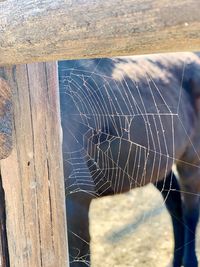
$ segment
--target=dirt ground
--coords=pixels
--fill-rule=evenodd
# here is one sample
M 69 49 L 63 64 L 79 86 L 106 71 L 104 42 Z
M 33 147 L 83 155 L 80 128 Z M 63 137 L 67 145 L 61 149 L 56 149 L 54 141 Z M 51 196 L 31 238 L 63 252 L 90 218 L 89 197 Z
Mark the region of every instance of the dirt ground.
M 163 200 L 160 194 L 151 184 L 143 188 L 137 189 L 125 194 L 109 197 L 100 198 L 93 201 L 90 211 L 90 220 L 91 222 L 90 229 L 92 237 L 92 248 L 91 253 L 92 263 L 92 267 L 165 267 L 169 264 L 172 254 L 173 245 L 172 232 L 172 228 L 170 218 L 164 206 Z M 198 256 L 200 260 L 200 231 L 197 232 L 197 244 Z

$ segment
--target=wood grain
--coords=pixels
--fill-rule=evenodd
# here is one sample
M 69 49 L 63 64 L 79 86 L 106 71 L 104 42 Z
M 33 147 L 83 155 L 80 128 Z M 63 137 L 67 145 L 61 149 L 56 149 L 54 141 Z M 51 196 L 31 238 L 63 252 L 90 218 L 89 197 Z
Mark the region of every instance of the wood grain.
M 63 267 L 68 266 L 67 252 L 66 223 L 63 170 L 61 146 L 60 121 L 60 113 L 58 93 L 57 63 L 38 63 L 36 64 L 20 65 L 16 67 L 4 68 L 4 75 L 13 89 L 14 117 L 14 141 L 13 150 L 10 156 L 1 162 L 1 169 L 3 186 L 5 193 L 6 210 L 7 220 L 7 232 L 10 260 L 10 266 L 15 267 Z
M 168 0 L 109 0 L 105 1 L 99 0 L 59 0 L 55 1 L 49 0 L 11 0 L 0 3 L 0 65 L 64 59 L 86 58 L 122 55 L 130 55 L 160 52 L 191 51 L 200 51 L 200 1 L 194 0 L 184 0 L 180 1 Z
M 7 83 L 4 79 L 0 77 L 0 159 L 6 158 L 11 152 L 12 148 L 12 100 L 12 96 L 11 89 Z

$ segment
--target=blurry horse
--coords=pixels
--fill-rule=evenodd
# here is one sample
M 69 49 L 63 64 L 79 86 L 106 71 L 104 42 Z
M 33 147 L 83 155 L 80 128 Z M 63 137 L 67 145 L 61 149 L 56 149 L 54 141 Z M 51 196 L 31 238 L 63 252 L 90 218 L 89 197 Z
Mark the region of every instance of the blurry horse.
M 173 223 L 174 239 L 174 246 L 173 267 L 197 267 L 198 263 L 195 251 L 195 233 L 199 215 L 200 165 L 200 60 L 197 54 L 191 53 L 170 54 L 97 59 L 68 61 L 59 61 L 59 72 L 60 94 L 63 137 L 64 171 L 65 175 L 67 212 L 70 261 L 73 267 L 90 266 L 90 254 L 89 247 L 90 241 L 88 212 L 91 201 L 95 197 L 118 194 L 152 182 L 161 192 Z M 177 167 L 178 179 L 172 170 L 173 165 Z

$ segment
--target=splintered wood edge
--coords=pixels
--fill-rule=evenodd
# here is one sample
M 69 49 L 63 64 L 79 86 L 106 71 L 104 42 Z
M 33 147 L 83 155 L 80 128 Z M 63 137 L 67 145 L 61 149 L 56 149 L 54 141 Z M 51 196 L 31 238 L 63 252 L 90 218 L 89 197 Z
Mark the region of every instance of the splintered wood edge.
M 0 77 L 0 159 L 3 159 L 9 156 L 12 150 L 12 95 L 10 86 L 7 83 L 4 79 Z

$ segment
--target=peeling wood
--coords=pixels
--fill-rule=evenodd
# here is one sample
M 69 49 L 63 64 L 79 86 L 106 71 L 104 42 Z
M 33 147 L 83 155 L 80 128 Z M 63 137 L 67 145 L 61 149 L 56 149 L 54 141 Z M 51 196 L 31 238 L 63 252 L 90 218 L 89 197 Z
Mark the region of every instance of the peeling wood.
M 159 52 L 192 51 L 196 51 L 200 50 L 200 1 L 194 0 L 184 0 L 180 1 L 166 0 L 109 0 L 105 1 L 99 0 L 83 0 L 79 1 L 71 0 L 59 0 L 55 1 L 49 0 L 11 0 L 0 3 L 0 65 L 33 62 L 38 62 L 62 59 L 88 58 L 97 57 L 142 54 Z
M 0 159 L 6 158 L 11 152 L 12 146 L 12 96 L 11 89 L 7 83 L 4 79 L 0 77 Z

